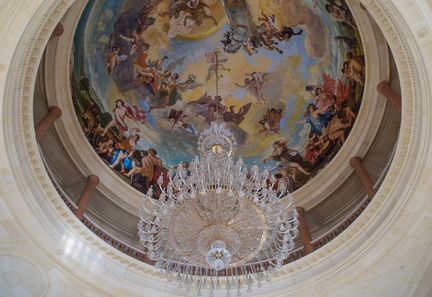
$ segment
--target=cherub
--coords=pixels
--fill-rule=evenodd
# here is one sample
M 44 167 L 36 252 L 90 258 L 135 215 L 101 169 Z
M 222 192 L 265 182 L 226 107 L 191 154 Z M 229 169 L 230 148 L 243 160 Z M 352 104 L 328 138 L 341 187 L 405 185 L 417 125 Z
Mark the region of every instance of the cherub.
M 113 46 L 113 47 L 110 53 L 108 53 L 106 60 L 106 69 L 109 74 L 111 74 L 115 67 L 122 61 L 126 60 L 129 57 L 126 55 L 119 55 L 120 51 L 121 50 L 119 46 Z
M 263 128 L 263 129 L 259 131 L 259 134 L 264 134 L 266 137 L 270 134 L 279 134 L 280 132 L 280 120 L 281 120 L 283 116 L 282 112 L 284 111 L 281 109 L 276 110 L 275 108 L 270 108 L 272 109 L 267 109 L 267 111 L 262 120 L 259 121 L 259 124 L 261 124 Z
M 175 110 L 176 109 L 171 109 L 169 114 L 168 119 L 172 124 L 171 130 L 171 134 L 173 134 L 176 129 L 176 128 L 180 127 L 193 134 L 197 136 L 199 134 L 198 133 L 194 126 L 189 122 L 189 117 L 181 111 Z
M 284 26 L 280 31 L 276 24 L 276 19 L 275 15 L 268 16 L 261 10 L 261 16 L 258 17 L 258 20 L 262 22 L 258 27 L 256 33 L 257 41 L 256 39 L 252 40 L 256 47 L 263 45 L 270 50 L 275 50 L 281 54 L 283 54 L 283 51 L 277 47 L 277 41 L 288 41 L 295 35 L 301 35 L 304 30 L 300 29 L 296 32 L 290 27 Z M 276 41 L 273 40 L 276 38 Z
M 267 16 L 262 10 L 261 12 L 261 16 L 258 17 L 258 20 L 262 22 L 260 26 L 260 27 L 266 31 L 262 31 L 267 37 L 269 40 L 273 38 L 275 38 L 280 41 L 289 41 L 293 35 L 300 35 L 304 32 L 300 28 L 296 33 L 291 27 L 283 26 L 282 30 L 279 30 L 277 25 L 276 23 L 276 19 L 275 15 Z
M 268 32 L 264 24 L 258 26 L 255 35 L 251 36 L 250 40 L 253 47 L 257 49 L 263 46 L 269 50 L 273 51 L 274 50 L 278 52 L 279 54 L 283 54 L 283 50 L 281 50 L 278 46 L 277 48 L 277 44 L 278 43 L 273 40 L 274 35 L 272 33 Z
M 182 82 L 179 82 L 179 74 L 168 70 L 163 73 L 161 79 L 161 85 L 159 89 L 159 93 L 161 101 L 159 104 L 150 106 L 149 112 L 155 109 L 163 109 L 173 105 L 179 100 L 182 100 L 181 92 L 185 91 L 189 89 L 193 89 L 200 86 L 196 81 L 196 77 L 191 74 L 188 77 L 188 79 Z
M 252 94 L 256 97 L 258 102 L 263 104 L 266 100 L 266 98 L 264 94 L 264 88 L 268 81 L 268 75 L 270 74 L 263 72 L 254 72 L 250 74 L 246 74 L 246 76 L 244 80 L 244 85 L 242 85 L 236 84 L 236 86 L 241 88 L 245 88 Z
M 188 21 L 191 21 L 193 24 L 200 25 L 202 24 L 204 19 L 211 19 L 217 27 L 217 20 L 212 16 L 210 8 L 207 4 L 200 0 L 182 0 L 178 1 L 172 1 L 168 11 L 159 14 L 159 16 L 169 16 L 170 19 L 183 19 L 183 26 L 188 27 Z
M 266 33 L 270 34 L 273 36 L 272 37 L 278 34 L 280 32 L 279 31 L 276 25 L 276 20 L 275 15 L 268 16 L 263 12 L 265 11 L 261 11 L 261 16 L 258 16 L 258 20 L 262 22 L 261 24 L 266 31 Z
M 293 36 L 297 36 L 302 34 L 303 33 L 303 29 L 299 29 L 297 30 L 299 31 L 295 32 L 292 27 L 290 27 L 284 26 L 280 32 L 278 33 L 277 38 L 281 41 L 289 41 L 292 37 Z
M 177 84 L 177 88 L 182 92 L 186 91 L 187 90 L 191 90 L 199 87 L 203 85 L 203 84 L 197 82 L 196 77 L 195 75 L 191 74 L 189 74 L 187 80 L 184 81 Z

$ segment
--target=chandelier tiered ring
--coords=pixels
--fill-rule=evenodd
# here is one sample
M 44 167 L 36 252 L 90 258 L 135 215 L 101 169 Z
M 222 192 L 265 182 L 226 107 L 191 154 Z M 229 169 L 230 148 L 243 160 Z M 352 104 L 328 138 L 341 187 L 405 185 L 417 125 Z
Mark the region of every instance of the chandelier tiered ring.
M 156 262 L 155 267 L 166 275 L 169 281 L 174 280 L 187 290 L 196 290 L 199 297 L 203 291 L 208 291 L 211 297 L 216 290 L 223 287 L 229 297 L 234 290 L 238 295 L 245 286 L 250 293 L 254 282 L 260 287 L 264 280 L 269 280 L 272 274 L 279 269 L 293 248 L 298 226 L 297 216 L 292 197 L 285 187 L 267 170 L 260 171 L 258 166 L 246 167 L 241 158 L 234 162 L 233 154 L 236 146 L 235 137 L 225 124 L 213 122 L 210 127 L 201 133 L 198 142 L 201 155 L 192 162 L 189 167 L 181 163 L 176 169 L 169 172 L 170 181 L 167 187 L 162 186 L 162 178 L 158 179 L 161 193 L 157 200 L 151 190 L 146 194 L 141 209 L 138 227 L 140 239 L 150 259 Z

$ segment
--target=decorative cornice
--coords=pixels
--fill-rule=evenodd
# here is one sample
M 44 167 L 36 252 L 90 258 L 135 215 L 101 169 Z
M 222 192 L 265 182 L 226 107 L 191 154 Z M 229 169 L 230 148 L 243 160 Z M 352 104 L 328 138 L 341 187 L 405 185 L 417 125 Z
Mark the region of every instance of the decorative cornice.
M 413 200 L 413 193 L 419 182 L 419 177 L 424 171 L 425 164 L 421 160 L 427 160 L 431 142 L 430 125 L 431 106 L 427 103 L 430 87 L 424 62 L 414 37 L 406 30 L 400 29 L 407 24 L 389 1 L 379 0 L 365 0 L 365 5 L 384 32 L 397 62 L 401 80 L 403 104 L 403 113 L 400 137 L 394 160 L 387 176 L 377 194 L 363 213 L 353 224 L 335 239 L 317 251 L 291 264 L 286 265 L 280 274 L 281 278 L 273 282 L 273 291 L 281 291 L 280 296 L 310 288 L 322 280 L 328 281 L 338 272 L 342 273 L 351 267 L 352 263 L 361 260 L 373 246 L 380 244 L 395 248 L 401 243 L 395 238 L 388 240 L 386 234 L 398 224 L 405 206 Z M 22 194 L 18 198 L 32 210 L 32 215 L 39 220 L 53 240 L 58 239 L 61 233 L 65 229 L 79 237 L 89 249 L 98 253 L 108 262 L 127 269 L 128 273 L 141 275 L 144 280 L 157 280 L 154 269 L 118 252 L 100 240 L 75 218 L 56 192 L 46 172 L 39 154 L 34 132 L 33 115 L 33 88 L 39 63 L 51 31 L 73 1 L 69 0 L 45 0 L 29 23 L 17 47 L 9 69 L 4 91 L 2 121 L 4 137 L 1 144 L 5 148 L 9 164 L 3 164 L 12 172 L 13 182 Z M 29 230 L 29 239 L 32 227 L 27 223 L 25 218 L 19 216 L 21 210 L 14 209 L 11 201 L 5 201 L 17 215 L 16 223 Z M 67 267 L 72 273 L 77 262 L 63 263 L 58 264 Z M 313 268 L 313 275 L 306 277 L 310 272 Z M 147 281 L 143 286 L 150 285 Z

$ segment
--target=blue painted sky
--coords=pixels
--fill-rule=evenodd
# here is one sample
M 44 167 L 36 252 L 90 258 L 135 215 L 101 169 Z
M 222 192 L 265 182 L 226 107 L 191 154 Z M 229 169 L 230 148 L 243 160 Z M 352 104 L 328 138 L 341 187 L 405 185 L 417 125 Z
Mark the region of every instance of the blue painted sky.
M 79 53 L 84 52 L 85 75 L 90 79 L 93 88 L 102 101 L 106 111 L 111 111 L 112 107 L 108 103 L 108 97 L 115 83 L 106 71 L 105 60 L 108 39 L 113 30 L 114 23 L 123 9 L 125 2 L 131 5 L 132 1 L 108 0 L 90 0 L 77 29 L 74 42 L 75 52 L 74 73 L 75 77 L 79 77 L 81 62 Z M 330 39 L 327 48 L 327 62 L 324 66 L 321 62 L 308 56 L 305 46 L 305 35 L 295 36 L 288 42 L 280 42 L 277 46 L 283 50 L 283 55 L 261 47 L 256 55 L 250 56 L 243 50 L 236 54 L 245 57 L 250 64 L 255 65 L 258 56 L 273 61 L 267 71 L 270 72 L 277 71 L 289 56 L 300 56 L 301 63 L 296 72 L 299 80 L 314 84 L 321 83 L 321 73 L 311 75 L 310 68 L 314 65 L 334 77 L 338 77 L 344 58 L 340 47 Z M 224 31 L 229 30 L 229 25 L 225 24 L 219 31 L 201 40 L 189 41 L 174 38 L 169 41 L 168 48 L 160 48 L 160 56 L 168 55 L 171 62 L 186 56 L 186 61 L 174 71 L 181 73 L 186 73 L 188 65 L 201 60 L 206 68 L 204 53 L 222 47 L 221 40 Z M 294 124 L 294 127 L 288 127 L 289 123 L 301 119 L 303 112 L 308 104 L 315 99 L 310 95 L 310 101 L 298 102 L 298 94 L 294 93 L 277 99 L 282 100 L 285 106 L 284 112 L 285 116 L 281 121 L 281 137 L 287 139 L 294 145 L 302 143 L 305 126 L 301 123 Z M 163 139 L 160 143 L 150 142 L 150 137 L 143 137 L 143 147 L 157 146 L 167 163 L 173 165 L 179 161 L 188 158 L 192 150 L 186 149 L 177 155 L 173 155 L 173 149 L 169 146 L 176 146 L 178 139 L 165 132 L 159 132 Z M 346 29 L 339 25 L 335 25 L 334 21 L 323 11 L 326 1 L 318 1 L 318 7 L 313 10 L 320 16 L 329 36 L 333 36 L 347 33 Z M 167 128 L 160 126 L 160 119 L 152 114 L 148 114 L 148 126 L 156 131 Z M 236 88 L 231 95 L 240 102 L 247 94 L 246 89 Z M 271 149 L 271 145 L 267 150 L 250 157 L 249 162 L 259 162 Z M 147 111 L 150 104 L 143 98 L 137 98 L 140 106 Z M 312 8 L 312 0 L 304 0 L 306 4 Z M 124 96 L 128 98 L 136 95 L 129 93 Z M 134 1 L 134 3 L 143 3 L 143 1 Z M 299 112 L 298 104 L 302 105 Z M 253 136 L 252 132 L 248 130 L 249 134 Z M 170 142 L 168 138 L 173 138 Z

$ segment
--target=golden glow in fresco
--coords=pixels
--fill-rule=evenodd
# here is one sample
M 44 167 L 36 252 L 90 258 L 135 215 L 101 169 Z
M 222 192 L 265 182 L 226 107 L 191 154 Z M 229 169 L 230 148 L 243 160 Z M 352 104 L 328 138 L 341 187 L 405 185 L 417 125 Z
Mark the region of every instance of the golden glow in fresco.
M 75 108 L 84 132 L 97 153 L 112 169 L 139 191 L 146 192 L 161 174 L 167 183 L 170 168 L 187 165 L 198 153 L 196 146 L 197 136 L 213 121 L 224 121 L 236 137 L 238 142 L 237 157 L 242 156 L 247 164 L 270 169 L 292 192 L 302 186 L 331 161 L 346 140 L 360 108 L 365 79 L 365 68 L 362 45 L 355 22 L 346 3 L 339 0 L 183 0 L 179 1 L 159 0 L 90 0 L 83 14 L 75 34 L 74 49 L 74 74 L 71 81 Z

